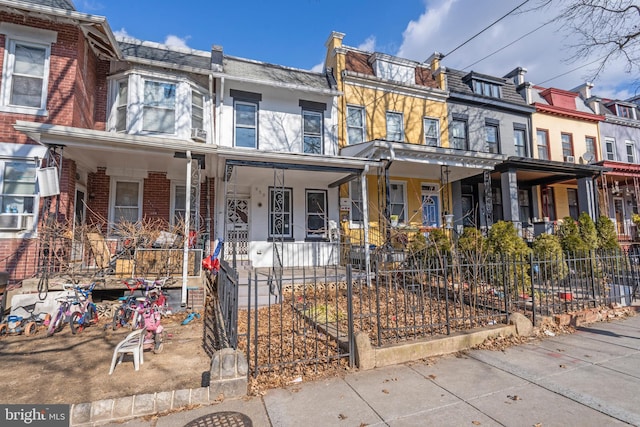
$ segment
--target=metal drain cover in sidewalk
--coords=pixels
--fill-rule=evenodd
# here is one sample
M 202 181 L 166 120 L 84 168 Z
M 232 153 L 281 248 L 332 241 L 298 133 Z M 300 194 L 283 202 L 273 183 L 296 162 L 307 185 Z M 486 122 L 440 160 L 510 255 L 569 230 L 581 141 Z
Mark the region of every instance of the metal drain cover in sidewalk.
M 252 427 L 253 425 L 251 419 L 243 413 L 227 411 L 225 412 L 217 412 L 205 415 L 189 422 L 183 427 Z

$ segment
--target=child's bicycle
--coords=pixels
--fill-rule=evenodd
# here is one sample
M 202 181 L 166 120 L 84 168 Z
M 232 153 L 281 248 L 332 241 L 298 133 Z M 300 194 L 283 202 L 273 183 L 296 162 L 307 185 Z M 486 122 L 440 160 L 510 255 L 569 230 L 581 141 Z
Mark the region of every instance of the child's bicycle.
M 73 287 L 75 298 L 72 302 L 72 306 L 76 309 L 71 312 L 69 320 L 70 327 L 72 334 L 80 333 L 86 327 L 87 327 L 98 322 L 98 315 L 96 307 L 91 298 L 91 293 L 95 286 L 95 283 L 91 283 L 87 289 L 85 289 L 77 285 Z
M 39 327 L 45 323 L 48 319 L 49 315 L 39 315 L 33 314 L 37 305 L 43 301 L 36 301 L 34 303 L 19 307 L 29 314 L 27 317 L 16 315 L 11 315 L 4 319 L 0 325 L 0 337 L 10 334 L 20 334 L 24 333 L 24 335 L 29 336 L 36 334 Z

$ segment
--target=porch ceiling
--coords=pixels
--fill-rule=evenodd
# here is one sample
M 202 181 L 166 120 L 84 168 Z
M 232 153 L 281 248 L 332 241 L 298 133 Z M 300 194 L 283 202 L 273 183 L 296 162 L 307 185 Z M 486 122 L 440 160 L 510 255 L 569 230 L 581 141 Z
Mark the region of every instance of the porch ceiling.
M 493 170 L 496 165 L 507 159 L 505 155 L 460 150 L 414 144 L 393 142 L 381 140 L 377 140 L 342 148 L 341 154 L 349 156 L 360 157 L 375 160 L 386 160 L 391 162 L 390 174 L 394 176 L 439 180 L 442 174 L 442 167 L 448 167 L 449 173 L 448 181 L 452 182 L 480 174 L 487 170 Z
M 334 187 L 331 184 L 344 178 L 349 175 L 348 171 L 341 172 L 334 170 L 320 171 L 316 170 L 294 169 L 285 169 L 283 185 L 286 187 L 292 187 L 299 184 L 309 188 L 314 188 L 321 189 L 327 187 Z M 266 186 L 277 185 L 274 176 L 275 171 L 278 168 L 273 167 L 245 166 L 234 166 L 234 171 L 232 176 L 230 182 L 240 183 L 244 186 L 251 186 L 261 188 Z

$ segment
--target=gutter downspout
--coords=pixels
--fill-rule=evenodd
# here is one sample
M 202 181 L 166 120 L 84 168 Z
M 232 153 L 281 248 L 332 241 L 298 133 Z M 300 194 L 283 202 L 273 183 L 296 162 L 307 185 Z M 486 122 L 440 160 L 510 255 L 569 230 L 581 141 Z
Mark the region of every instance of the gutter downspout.
M 367 283 L 367 287 L 371 287 L 371 262 L 369 238 L 369 215 L 368 204 L 367 181 L 367 176 L 369 169 L 369 165 L 365 165 L 365 166 L 360 177 L 361 192 L 362 196 L 363 224 L 363 237 L 365 261 L 365 270 Z
M 390 186 L 389 169 L 391 165 L 395 159 L 395 152 L 391 141 L 386 141 L 388 146 L 389 152 L 389 159 L 383 159 L 386 163 L 384 168 L 385 186 L 385 205 L 384 210 L 385 220 L 387 221 L 386 228 L 386 240 L 385 245 L 391 245 L 391 230 L 390 225 L 391 223 L 389 205 L 390 207 Z
M 181 306 L 186 308 L 187 302 L 188 259 L 189 249 L 189 239 L 191 208 L 191 180 L 192 162 L 191 151 L 187 149 L 186 154 L 187 162 L 186 185 L 185 216 L 184 233 L 183 254 L 182 277 L 182 291 Z

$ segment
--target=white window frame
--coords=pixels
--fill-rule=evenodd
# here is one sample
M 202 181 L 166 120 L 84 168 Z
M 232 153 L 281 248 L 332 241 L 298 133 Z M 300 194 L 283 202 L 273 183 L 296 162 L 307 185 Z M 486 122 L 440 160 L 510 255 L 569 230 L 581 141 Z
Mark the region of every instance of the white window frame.
M 635 144 L 634 142 L 630 140 L 626 140 L 625 143 L 626 155 L 626 159 L 627 163 L 636 163 Z
M 362 228 L 364 223 L 364 218 L 363 197 L 362 192 L 361 183 L 359 179 L 350 181 L 349 193 L 350 203 L 349 220 L 350 224 L 350 228 Z M 354 213 L 357 211 L 362 219 L 354 219 Z M 361 198 L 355 198 L 354 195 L 359 195 Z
M 259 115 L 259 106 L 257 102 L 254 102 L 242 100 L 234 100 L 233 108 L 234 116 L 234 147 L 241 148 L 258 149 L 258 137 Z M 237 123 L 237 105 L 246 105 L 251 106 L 255 108 L 254 116 L 255 122 L 254 126 L 251 126 Z M 237 129 L 240 128 L 255 129 L 254 142 L 253 147 L 237 146 Z
M 615 138 L 609 137 L 605 137 L 604 140 L 604 146 L 605 156 L 606 160 L 615 161 L 616 159 L 616 142 Z M 612 149 L 610 152 L 608 149 L 608 145 L 609 143 Z
M 450 148 L 461 150 L 469 150 L 468 122 L 468 120 L 454 118 L 451 122 L 451 127 Z M 461 125 L 464 135 L 461 137 L 456 137 L 454 132 L 458 123 Z M 457 142 L 458 141 L 462 142 L 462 146 L 461 148 Z
M 319 239 L 328 238 L 329 229 L 328 228 L 328 197 L 327 190 L 313 189 L 305 189 L 305 230 L 307 239 Z M 324 206 L 322 207 L 324 211 L 319 213 L 315 212 L 309 212 L 309 194 L 321 194 L 323 199 Z M 313 231 L 309 228 L 309 220 L 312 216 L 321 218 L 325 224 L 321 229 Z
M 0 111 L 13 113 L 44 116 L 48 115 L 47 107 L 48 91 L 48 83 L 50 71 L 51 45 L 57 41 L 57 32 L 53 31 L 18 25 L 6 22 L 0 22 L 0 34 L 5 34 L 5 48 L 0 91 Z M 11 91 L 14 72 L 15 60 L 15 50 L 16 44 L 20 44 L 45 49 L 45 59 L 43 67 L 41 102 L 39 107 L 34 107 L 15 105 L 11 105 Z
M 616 115 L 619 117 L 631 119 L 635 120 L 636 119 L 636 115 L 635 108 L 629 106 L 617 104 L 615 104 L 616 106 Z
M 142 79 L 141 92 L 141 113 L 142 133 L 160 135 L 176 135 L 177 131 L 177 126 L 179 118 L 178 104 L 179 104 L 178 94 L 179 88 L 179 82 L 166 80 L 155 78 L 149 78 L 145 77 Z M 145 90 L 147 83 L 170 85 L 174 86 L 174 97 L 173 108 L 162 106 L 151 106 L 146 104 L 145 97 Z M 157 130 L 145 129 L 145 108 L 168 111 L 172 109 L 174 117 L 173 129 L 172 132 L 165 132 Z
M 113 106 L 114 104 L 115 115 L 113 121 L 113 127 L 116 132 L 120 132 L 124 133 L 128 132 L 130 120 L 128 116 L 129 112 L 129 95 L 131 87 L 128 76 L 124 77 L 126 78 L 114 81 L 114 99 Z M 124 129 L 118 128 L 118 117 L 121 110 L 124 110 Z M 121 93 L 120 88 L 124 85 L 126 88 L 126 97 L 123 104 L 123 99 L 121 99 Z
M 528 157 L 527 148 L 527 130 L 520 127 L 514 127 L 513 133 L 514 143 L 515 152 L 516 156 L 524 157 Z M 522 144 L 517 144 L 518 140 L 517 135 L 522 135 Z
M 394 111 L 387 111 L 385 116 L 386 120 L 386 140 L 396 142 L 404 142 L 405 138 L 404 117 L 403 113 Z M 398 132 L 400 138 L 392 138 L 390 134 L 389 125 L 389 119 L 392 117 L 400 117 L 400 128 Z
M 401 193 L 403 198 L 402 203 L 394 203 L 391 199 L 391 195 L 389 195 L 390 204 L 389 207 L 389 215 L 395 215 L 393 212 L 392 206 L 398 205 L 402 205 L 401 213 L 398 218 L 398 224 L 406 224 L 408 220 L 407 191 L 407 182 L 403 181 L 390 181 L 390 186 L 389 190 L 391 191 L 391 186 L 396 185 L 401 186 Z
M 206 99 L 205 95 L 199 91 L 191 87 L 190 105 L 191 105 L 190 115 L 191 121 L 191 128 L 205 129 L 205 119 Z M 196 105 L 193 101 L 195 97 L 200 97 L 202 101 L 202 106 Z M 194 126 L 195 122 L 194 118 L 198 118 L 201 122 L 201 126 Z
M 269 187 L 268 204 L 268 238 L 272 239 L 277 238 L 283 238 L 288 239 L 293 238 L 293 189 L 289 187 L 281 188 Z M 284 194 L 288 194 L 289 202 L 289 211 L 283 211 L 283 215 L 288 217 L 288 221 L 284 221 L 288 226 L 288 233 L 278 234 L 273 233 L 274 230 L 273 219 L 276 212 L 271 210 L 274 192 L 282 190 Z
M 176 180 L 171 182 L 170 207 L 170 221 L 171 225 L 176 225 L 176 211 L 183 211 L 186 215 L 186 205 L 181 208 L 183 209 L 177 209 L 176 203 L 177 197 L 176 199 L 177 187 L 184 187 L 186 193 L 186 184 L 184 181 L 180 181 Z M 186 203 L 186 197 L 185 200 Z
M 365 108 L 362 106 L 352 105 L 348 105 L 347 108 L 346 124 L 347 130 L 347 145 L 352 145 L 366 141 L 366 119 Z M 349 115 L 350 110 L 356 111 L 356 110 L 360 112 L 361 116 L 362 125 L 361 127 L 355 126 L 350 126 L 348 121 Z M 361 135 L 361 141 L 356 141 L 358 142 L 351 141 L 349 130 L 350 129 L 358 130 Z
M 499 124 L 495 123 L 485 123 L 485 149 L 487 153 L 496 154 L 500 154 L 500 128 Z M 493 144 L 489 142 L 489 135 L 488 128 L 495 130 L 495 140 Z M 494 147 L 496 152 L 492 151 L 492 147 Z
M 424 144 L 427 146 L 440 147 L 440 124 L 439 119 L 427 116 L 423 118 L 423 122 Z M 435 123 L 435 136 L 431 136 L 427 134 L 427 130 L 431 127 L 427 123 Z M 427 141 L 435 139 L 435 144 L 429 144 Z
M 538 159 L 545 160 L 550 160 L 549 145 L 549 135 L 548 130 L 544 129 L 536 129 L 536 137 L 537 153 Z M 542 150 L 543 154 L 544 152 L 543 156 L 540 155 Z M 544 139 L 544 144 L 540 142 Z
M 324 147 L 323 140 L 324 134 L 323 130 L 324 126 L 324 114 L 318 111 L 311 110 L 307 109 L 303 109 L 302 112 L 302 152 L 309 154 L 320 154 L 320 155 L 324 153 Z M 319 118 L 320 130 L 319 134 L 307 132 L 305 128 L 305 116 L 315 116 Z M 306 148 L 307 146 L 305 141 L 306 137 L 319 138 L 319 152 L 315 152 L 307 151 Z
M 143 212 L 143 203 L 144 181 L 143 179 L 139 179 L 126 177 L 111 177 L 110 184 L 109 211 L 109 219 L 110 231 L 112 231 L 115 224 L 115 212 L 116 190 L 118 182 L 123 182 L 138 183 L 138 216 L 137 221 L 140 221 L 142 218 Z
M 36 180 L 37 182 L 36 173 L 37 169 L 36 164 L 33 160 L 5 158 L 0 160 L 0 208 L 2 208 L 0 216 L 17 216 L 17 227 L 0 228 L 0 233 L 5 232 L 31 231 L 36 227 L 38 212 L 39 200 Z M 10 163 L 18 163 L 30 165 L 33 167 L 34 178 L 33 183 L 34 192 L 32 194 L 20 193 L 4 193 L 5 175 L 6 166 Z M 13 206 L 9 205 L 5 206 L 4 197 L 22 199 L 32 198 L 32 208 L 33 212 L 29 213 L 22 212 L 18 212 L 19 206 Z M 24 201 L 22 207 L 24 211 Z

